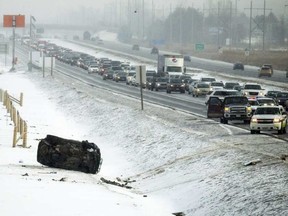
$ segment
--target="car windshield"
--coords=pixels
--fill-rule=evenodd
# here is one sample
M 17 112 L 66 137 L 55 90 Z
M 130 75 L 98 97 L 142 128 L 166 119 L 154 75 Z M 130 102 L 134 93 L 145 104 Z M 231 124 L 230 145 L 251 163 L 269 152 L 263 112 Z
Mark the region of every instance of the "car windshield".
M 233 88 L 235 86 L 240 84 L 236 83 L 227 83 L 226 82 L 225 87 L 229 88 Z
M 226 97 L 225 104 L 246 104 L 248 103 L 248 99 L 245 97 L 228 97 L 227 99 Z
M 200 83 L 196 86 L 199 88 L 209 88 L 210 87 L 209 84 L 204 83 Z
M 170 82 L 173 83 L 181 83 L 181 80 L 179 79 L 171 79 Z
M 249 104 L 252 106 L 258 105 L 257 101 L 253 100 L 249 100 Z
M 215 78 L 202 78 L 201 81 L 206 82 L 211 82 L 215 81 Z
M 278 92 L 279 94 L 279 91 L 268 91 L 266 95 L 269 96 L 276 96 Z
M 274 100 L 266 99 L 260 99 L 262 100 L 258 100 L 258 102 L 260 105 L 271 104 L 275 104 L 275 101 Z
M 278 92 L 277 97 L 281 97 L 288 98 L 288 93 L 281 93 L 283 92 L 279 93 Z
M 156 74 L 156 72 L 146 72 L 146 76 L 155 76 Z
M 181 76 L 180 79 L 183 80 L 187 79 L 191 79 L 191 76 Z
M 167 79 L 165 78 L 159 78 L 158 77 L 157 82 L 167 82 Z
M 212 81 L 211 86 L 224 86 L 224 84 L 220 82 L 213 82 Z
M 128 76 L 132 76 L 137 73 L 134 72 L 130 72 L 129 71 Z
M 112 70 L 122 70 L 122 67 L 120 66 L 112 66 Z
M 256 116 L 257 114 L 260 115 L 273 115 L 280 114 L 280 112 L 279 108 L 275 107 L 276 108 L 272 107 L 268 107 L 266 108 L 257 108 L 255 112 Z
M 235 90 L 236 91 L 215 91 L 214 95 L 219 96 L 223 96 L 236 95 L 240 95 L 240 93 L 239 92 Z
M 167 72 L 182 72 L 182 67 L 172 66 L 168 66 L 167 68 Z
M 261 90 L 261 86 L 259 85 L 245 85 L 245 89 L 250 89 Z
M 126 76 L 126 72 L 118 72 L 118 76 Z

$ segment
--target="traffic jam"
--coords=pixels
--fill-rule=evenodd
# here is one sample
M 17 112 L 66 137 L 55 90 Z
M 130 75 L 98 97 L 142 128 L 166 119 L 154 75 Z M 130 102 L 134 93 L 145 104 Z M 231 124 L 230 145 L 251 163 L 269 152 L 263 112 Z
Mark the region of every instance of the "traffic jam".
M 175 93 L 191 95 L 191 98 L 203 98 L 207 109 L 207 118 L 218 120 L 224 124 L 234 121 L 241 122 L 248 124 L 251 134 L 258 134 L 262 132 L 285 134 L 287 130 L 288 90 L 282 89 L 265 89 L 258 83 L 245 83 L 227 80 L 228 81 L 219 80 L 211 76 L 196 76 L 186 71 L 185 61 L 188 61 L 187 56 L 170 54 L 160 54 L 157 48 L 153 47 L 151 51 L 151 55 L 158 55 L 157 68 L 147 68 L 140 82 L 139 67 L 126 61 L 116 60 L 106 57 L 96 58 L 95 56 L 82 52 L 75 51 L 44 40 L 38 40 L 31 44 L 32 48 L 39 51 L 43 52 L 46 56 L 53 57 L 62 62 L 72 66 L 81 68 L 89 74 L 96 74 L 102 77 L 103 81 L 112 81 L 116 83 L 126 83 L 126 85 L 143 88 L 147 91 L 164 92 L 168 94 Z M 271 77 L 273 74 L 273 65 L 265 64 L 260 67 L 258 77 L 265 76 Z M 244 66 L 240 63 L 233 64 L 233 70 L 244 70 Z M 29 46 L 30 44 L 24 42 L 23 45 Z M 135 49 L 133 44 L 131 50 Z

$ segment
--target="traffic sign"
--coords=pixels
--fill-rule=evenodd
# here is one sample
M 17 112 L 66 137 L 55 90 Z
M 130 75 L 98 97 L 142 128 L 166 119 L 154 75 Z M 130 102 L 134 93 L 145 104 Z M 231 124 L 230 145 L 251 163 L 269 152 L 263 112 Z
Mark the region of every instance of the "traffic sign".
M 198 51 L 203 51 L 205 47 L 204 44 L 200 43 L 196 43 L 198 44 L 195 44 L 195 50 Z

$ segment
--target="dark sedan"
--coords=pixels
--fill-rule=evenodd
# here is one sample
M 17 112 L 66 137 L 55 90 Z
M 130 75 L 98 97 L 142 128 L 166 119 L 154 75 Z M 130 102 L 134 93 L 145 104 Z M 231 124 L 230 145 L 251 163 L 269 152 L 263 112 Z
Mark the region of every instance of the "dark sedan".
M 244 70 L 244 65 L 241 63 L 235 63 L 233 66 L 233 70 Z
M 185 84 L 181 82 L 183 81 L 179 79 L 169 79 L 167 83 L 167 88 L 166 92 L 169 93 L 173 92 L 171 91 L 177 91 L 175 92 L 179 91 L 181 93 L 185 93 Z
M 165 77 L 158 77 L 155 81 L 155 90 L 157 91 L 162 90 L 166 90 L 167 88 L 167 83 L 168 79 Z
M 112 80 L 113 79 L 114 71 L 112 70 L 110 70 L 106 72 L 103 74 L 103 80 L 110 79 Z
M 122 81 L 126 81 L 127 73 L 123 71 L 119 71 L 121 72 L 116 72 L 115 77 L 114 81 L 115 80 L 117 82 Z
M 288 91 L 280 91 L 282 92 L 277 93 L 275 100 L 276 98 L 276 101 L 280 104 L 278 105 L 282 105 L 287 111 L 288 109 Z

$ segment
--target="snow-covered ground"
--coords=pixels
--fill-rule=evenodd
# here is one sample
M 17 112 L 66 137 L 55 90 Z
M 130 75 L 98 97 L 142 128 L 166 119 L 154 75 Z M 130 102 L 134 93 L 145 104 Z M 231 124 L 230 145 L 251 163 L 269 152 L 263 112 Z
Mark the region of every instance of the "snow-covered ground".
M 188 215 L 287 215 L 287 163 L 279 157 L 288 153 L 287 142 L 264 135 L 251 135 L 248 131 L 219 123 L 203 118 L 147 103 L 144 104 L 144 111 L 140 111 L 140 104 L 137 100 L 104 90 L 97 89 L 59 76 L 43 78 L 38 71 L 28 72 L 21 70 L 12 73 L 1 67 L 0 87 L 16 96 L 24 92 L 24 107 L 17 107 L 21 115 L 28 123 L 28 148 L 24 149 L 20 147 L 12 148 L 12 125 L 3 105 L 0 114 L 1 139 L 0 144 L 0 211 L 3 216 L 26 215 L 141 215 L 169 215 L 173 212 L 184 212 Z M 87 140 L 98 145 L 102 153 L 103 163 L 100 173 L 95 175 L 46 167 L 39 164 L 36 160 L 38 142 L 48 134 L 51 134 L 77 140 Z M 121 179 L 129 179 L 134 182 L 129 184 L 131 190 L 103 183 L 101 177 L 116 181 L 117 177 Z M 262 161 L 254 166 L 243 166 L 246 162 L 257 160 Z

